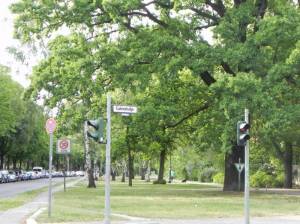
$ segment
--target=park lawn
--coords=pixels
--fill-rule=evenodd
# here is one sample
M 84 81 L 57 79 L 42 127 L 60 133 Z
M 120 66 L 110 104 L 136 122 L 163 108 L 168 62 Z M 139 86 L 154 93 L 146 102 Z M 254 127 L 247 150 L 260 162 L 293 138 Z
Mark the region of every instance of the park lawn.
M 9 209 L 15 208 L 21 206 L 26 203 L 31 201 L 41 193 L 41 192 L 46 190 L 46 188 L 42 188 L 40 189 L 34 190 L 22 193 L 14 197 L 10 198 L 5 198 L 0 200 L 0 211 L 5 211 Z
M 156 185 L 135 180 L 133 188 L 128 187 L 126 183 L 112 182 L 111 199 L 112 213 L 120 214 L 139 217 L 154 218 L 187 219 L 215 218 L 216 217 L 238 217 L 243 215 L 243 193 L 223 192 L 221 188 L 214 185 L 188 184 L 178 184 Z M 102 181 L 96 189 L 88 189 L 85 184 L 80 184 L 64 192 L 59 192 L 55 194 L 52 218 L 48 219 L 46 210 L 38 219 L 39 222 L 87 221 L 103 220 L 104 198 L 104 187 Z M 279 195 L 251 192 L 251 216 L 300 215 L 300 196 Z

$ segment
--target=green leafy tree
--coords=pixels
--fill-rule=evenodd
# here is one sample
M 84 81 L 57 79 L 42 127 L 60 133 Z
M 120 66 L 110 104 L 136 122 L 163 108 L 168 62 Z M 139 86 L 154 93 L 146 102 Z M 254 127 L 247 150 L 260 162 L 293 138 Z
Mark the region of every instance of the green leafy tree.
M 225 154 L 225 190 L 235 190 L 237 186 L 237 178 L 234 174 L 233 165 L 241 155 L 236 148 L 233 137 L 234 124 L 238 115 L 243 112 L 236 109 L 253 101 L 248 96 L 241 100 L 235 101 L 239 97 L 233 94 L 244 94 L 247 88 L 251 89 L 256 87 L 248 85 L 247 81 L 264 87 L 264 91 L 272 102 L 280 104 L 281 100 L 290 105 L 300 104 L 297 98 L 290 99 L 279 91 L 273 91 L 273 81 L 279 89 L 286 85 L 297 91 L 299 68 L 296 61 L 297 55 L 296 47 L 299 36 L 299 11 L 292 1 L 241 0 L 227 1 L 190 1 L 186 0 L 166 1 L 157 0 L 146 3 L 142 1 L 74 1 L 74 4 L 48 2 L 41 2 L 21 0 L 11 7 L 14 13 L 18 14 L 16 22 L 16 36 L 25 42 L 35 41 L 49 36 L 66 25 L 75 33 L 67 37 L 56 37 L 49 46 L 49 57 L 36 68 L 33 77 L 32 91 L 36 93 L 45 88 L 52 96 L 49 103 L 53 105 L 63 105 L 63 99 L 73 102 L 78 95 L 80 100 L 86 99 L 87 105 L 92 105 L 97 94 L 116 88 L 145 89 L 152 84 L 152 77 L 157 76 L 174 81 L 171 77 L 179 75 L 181 70 L 188 69 L 194 77 L 199 79 L 206 93 L 196 113 L 178 114 L 177 121 L 188 120 L 201 112 L 206 113 L 208 108 L 225 109 L 226 120 L 222 118 L 223 114 L 216 113 L 216 120 L 223 122 L 221 127 L 226 127 L 224 131 L 217 131 L 222 147 Z M 212 43 L 203 39 L 202 32 L 209 27 L 215 38 Z M 159 133 L 161 143 L 174 138 L 173 134 L 167 135 Z M 206 126 L 215 119 L 204 114 Z M 295 140 L 286 140 L 291 134 L 285 134 L 284 141 L 293 146 Z M 289 74 L 284 71 L 285 63 L 291 68 Z M 258 98 L 261 92 L 250 91 Z M 263 123 L 272 117 L 259 118 Z M 283 112 L 273 107 L 275 113 Z M 158 127 L 153 133 L 162 132 Z M 276 143 L 282 138 L 276 135 Z M 228 112 L 225 103 L 230 103 Z M 274 81 L 277 74 L 281 77 Z M 288 110 L 285 118 L 290 117 Z M 259 108 L 252 105 L 253 110 Z M 220 88 L 224 82 L 224 88 Z M 288 127 L 287 123 L 282 126 Z

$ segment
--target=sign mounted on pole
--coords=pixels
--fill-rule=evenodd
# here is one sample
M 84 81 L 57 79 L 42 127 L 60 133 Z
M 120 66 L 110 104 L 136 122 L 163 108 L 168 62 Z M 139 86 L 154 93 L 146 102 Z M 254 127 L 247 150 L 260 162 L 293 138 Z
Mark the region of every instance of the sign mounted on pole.
M 242 172 L 244 168 L 244 164 L 240 163 L 236 163 L 234 164 L 238 172 L 241 173 Z
M 48 196 L 48 217 L 51 217 L 52 209 L 52 166 L 53 142 L 53 134 L 56 128 L 56 122 L 54 118 L 49 118 L 46 122 L 45 128 L 46 128 L 47 133 L 48 133 L 50 138 L 49 153 L 49 179 Z
M 137 107 L 133 106 L 126 106 L 118 105 L 114 105 L 113 107 L 113 111 L 117 113 L 128 114 L 137 113 Z
M 57 141 L 57 154 L 70 154 L 71 148 L 71 141 L 68 139 L 61 139 Z
M 46 130 L 48 134 L 51 134 L 55 131 L 56 127 L 56 122 L 54 118 L 49 118 L 46 122 Z

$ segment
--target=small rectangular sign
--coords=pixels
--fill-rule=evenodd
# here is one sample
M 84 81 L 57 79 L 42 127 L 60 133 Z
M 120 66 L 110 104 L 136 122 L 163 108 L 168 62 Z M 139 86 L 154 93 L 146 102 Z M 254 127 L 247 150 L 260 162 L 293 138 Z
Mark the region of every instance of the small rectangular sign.
M 113 111 L 119 113 L 128 114 L 137 113 L 137 107 L 133 106 L 126 106 L 118 105 L 114 105 L 113 107 Z
M 71 141 L 68 139 L 61 139 L 57 141 L 57 154 L 70 154 L 71 148 Z

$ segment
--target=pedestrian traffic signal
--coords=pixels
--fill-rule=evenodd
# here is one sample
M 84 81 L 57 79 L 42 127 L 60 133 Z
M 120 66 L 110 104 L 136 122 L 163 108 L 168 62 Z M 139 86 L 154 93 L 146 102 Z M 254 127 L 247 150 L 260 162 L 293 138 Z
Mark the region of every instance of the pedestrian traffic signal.
M 88 131 L 87 133 L 88 137 L 89 137 L 93 139 L 97 142 L 100 143 L 104 143 L 104 122 L 103 118 L 100 118 L 96 120 L 88 120 L 87 122 L 88 126 L 90 126 L 94 128 L 96 130 L 93 132 Z
M 250 126 L 247 122 L 243 121 L 238 121 L 237 124 L 237 145 L 240 146 L 245 146 L 247 142 L 250 138 L 249 132 Z

